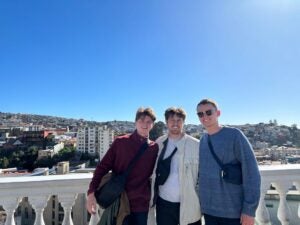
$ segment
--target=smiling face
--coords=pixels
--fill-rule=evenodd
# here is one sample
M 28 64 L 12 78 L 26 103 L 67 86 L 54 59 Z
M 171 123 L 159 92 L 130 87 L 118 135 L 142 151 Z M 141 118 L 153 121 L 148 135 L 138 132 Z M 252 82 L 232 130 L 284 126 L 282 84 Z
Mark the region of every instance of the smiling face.
M 170 138 L 178 138 L 182 136 L 183 132 L 184 121 L 182 117 L 179 117 L 179 116 L 175 114 L 176 115 L 169 116 L 169 117 L 166 122 L 167 123 L 168 133 Z
M 135 122 L 136 130 L 137 128 L 137 133 L 143 137 L 147 138 L 148 136 L 149 138 L 149 133 L 152 128 L 153 128 L 154 122 L 151 117 L 146 115 L 147 116 L 142 116 Z
M 198 117 L 201 123 L 209 133 L 219 129 L 218 118 L 220 115 L 220 110 L 219 110 L 211 104 L 207 103 L 209 104 L 202 104 L 198 105 L 197 110 Z
M 186 114 L 184 110 L 181 108 L 171 107 L 165 110 L 165 120 L 167 125 L 168 131 L 168 136 L 171 138 L 177 139 L 183 136 L 183 128 L 186 116 Z

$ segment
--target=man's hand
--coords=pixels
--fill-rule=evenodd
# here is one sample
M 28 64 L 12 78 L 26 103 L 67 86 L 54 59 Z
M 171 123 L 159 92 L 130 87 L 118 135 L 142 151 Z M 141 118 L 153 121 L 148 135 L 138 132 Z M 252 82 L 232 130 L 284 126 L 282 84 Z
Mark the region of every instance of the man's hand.
M 254 225 L 255 223 L 255 218 L 251 216 L 244 214 L 242 214 L 241 217 L 241 225 Z
M 97 204 L 96 201 L 94 194 L 94 192 L 90 193 L 87 197 L 87 200 L 86 207 L 89 213 L 94 215 L 96 212 L 97 207 L 96 204 Z

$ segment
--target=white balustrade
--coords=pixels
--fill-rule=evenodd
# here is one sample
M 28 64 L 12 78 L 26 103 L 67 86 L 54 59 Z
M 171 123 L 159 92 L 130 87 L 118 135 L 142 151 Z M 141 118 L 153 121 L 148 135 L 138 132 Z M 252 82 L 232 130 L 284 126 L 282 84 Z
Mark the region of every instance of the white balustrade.
M 6 212 L 7 216 L 5 225 L 16 225 L 14 218 L 14 213 L 23 197 L 28 197 L 28 200 L 34 209 L 36 214 L 35 225 L 46 225 L 46 218 L 43 218 L 43 212 L 50 196 L 56 195 L 64 211 L 63 225 L 73 225 L 76 221 L 72 220 L 71 212 L 78 194 L 86 193 L 90 181 L 92 177 L 92 173 L 84 174 L 53 175 L 45 176 L 23 177 L 0 178 L 0 203 Z M 271 225 L 269 213 L 265 205 L 264 197 L 266 193 L 271 193 L 269 189 L 271 185 L 277 189 L 271 191 L 278 193 L 280 198 L 278 212 L 278 218 L 282 225 L 290 225 L 290 211 L 286 201 L 286 196 L 289 188 L 294 184 L 300 195 L 300 165 L 283 165 L 281 166 L 260 166 L 260 169 L 262 177 L 261 196 L 259 206 L 256 215 L 256 221 L 258 225 Z M 98 222 L 102 214 L 102 210 L 97 209 L 98 214 L 92 215 L 88 224 L 91 225 L 97 225 Z M 298 212 L 298 217 L 300 217 L 300 206 Z M 86 205 L 82 205 L 83 211 Z
M 0 203 L 6 211 L 7 217 L 5 225 L 16 225 L 14 219 L 13 214 L 22 198 L 23 197 L 28 197 L 28 200 L 34 209 L 36 213 L 35 225 L 49 225 L 44 223 L 43 212 L 45 207 L 50 196 L 57 195 L 60 202 L 64 210 L 64 216 L 63 225 L 74 225 L 71 216 L 71 210 L 76 198 L 79 193 L 86 193 L 90 181 L 92 177 L 91 173 L 87 174 L 76 174 L 56 175 L 44 176 L 22 177 L 16 177 L 0 178 Z
M 269 184 L 262 181 L 261 190 L 261 194 L 258 208 L 256 212 L 256 221 L 261 225 L 270 225 L 270 218 L 269 213 L 266 207 L 265 200 L 265 195 L 270 186 Z
M 63 205 L 64 211 L 64 216 L 63 225 L 73 225 L 73 221 L 71 215 L 72 207 L 74 204 L 77 196 L 77 192 L 76 194 L 65 194 L 67 193 L 59 195 L 58 199 L 60 200 L 62 207 Z
M 44 208 L 46 207 L 48 199 L 49 199 L 49 194 L 47 195 L 40 195 L 30 194 L 28 197 L 35 211 L 37 216 L 36 217 L 34 225 L 45 225 L 43 216 Z
M 19 197 L 13 196 L 1 196 L 2 205 L 5 210 L 7 215 L 6 220 L 6 221 L 5 225 L 15 225 L 14 215 L 15 209 L 16 209 L 18 205 L 21 200 Z
M 286 195 L 289 189 L 292 185 L 290 182 L 278 181 L 275 182 L 271 184 L 275 187 L 279 194 L 280 198 L 278 212 L 278 218 L 282 225 L 289 225 L 291 214 L 288 204 L 287 205 Z
M 297 189 L 299 194 L 300 194 L 300 181 L 295 181 L 294 184 L 295 185 Z M 298 211 L 298 216 L 300 219 L 300 204 L 299 202 Z
M 262 178 L 261 193 L 262 197 L 264 197 L 266 189 L 271 185 L 275 187 L 276 191 L 267 191 L 267 193 L 275 193 L 279 194 L 279 205 L 278 209 L 277 216 L 282 225 L 289 225 L 291 216 L 290 210 L 286 200 L 287 193 L 294 183 L 300 181 L 300 164 L 294 164 L 292 165 L 288 165 L 266 166 L 260 166 L 260 170 Z M 267 212 L 265 212 L 265 203 L 261 198 L 260 202 L 259 207 L 256 213 L 256 219 L 259 225 L 268 225 L 273 223 L 270 220 Z M 297 186 L 298 191 L 300 190 Z

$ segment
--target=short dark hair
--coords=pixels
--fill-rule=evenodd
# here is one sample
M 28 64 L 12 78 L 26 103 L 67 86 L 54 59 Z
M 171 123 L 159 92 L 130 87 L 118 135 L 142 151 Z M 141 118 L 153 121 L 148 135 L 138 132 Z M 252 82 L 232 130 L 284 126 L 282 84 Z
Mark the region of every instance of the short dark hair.
M 149 116 L 152 120 L 154 123 L 156 119 L 155 113 L 152 108 L 147 107 L 147 108 L 140 107 L 137 111 L 136 113 L 135 122 L 141 118 L 147 116 Z
M 207 98 L 208 99 L 203 99 L 197 104 L 197 108 L 201 105 L 211 104 L 215 109 L 218 109 L 218 106 L 217 102 L 211 99 Z
M 171 108 L 166 109 L 164 116 L 165 116 L 165 120 L 166 122 L 169 118 L 174 116 L 175 115 L 183 119 L 184 121 L 186 117 L 186 112 L 181 108 L 169 107 Z

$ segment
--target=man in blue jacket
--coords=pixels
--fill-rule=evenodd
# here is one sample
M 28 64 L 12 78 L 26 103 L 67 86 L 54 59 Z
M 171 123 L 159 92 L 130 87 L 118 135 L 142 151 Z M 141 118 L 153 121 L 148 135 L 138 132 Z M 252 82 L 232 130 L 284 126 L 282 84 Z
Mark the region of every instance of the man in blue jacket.
M 203 99 L 197 106 L 197 114 L 201 123 L 207 131 L 202 137 L 200 141 L 199 184 L 199 195 L 201 203 L 201 210 L 204 215 L 205 225 L 254 225 L 255 221 L 255 213 L 258 206 L 260 195 L 260 185 L 261 179 L 256 160 L 251 146 L 245 135 L 238 129 L 219 125 L 218 119 L 220 112 L 216 102 L 210 99 Z M 208 144 L 208 139 L 210 139 L 214 152 L 223 164 L 232 163 L 240 163 L 242 174 L 242 184 L 235 184 L 226 182 L 222 176 L 222 170 L 212 154 Z

